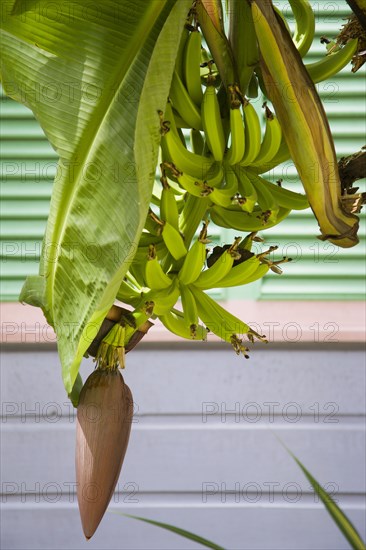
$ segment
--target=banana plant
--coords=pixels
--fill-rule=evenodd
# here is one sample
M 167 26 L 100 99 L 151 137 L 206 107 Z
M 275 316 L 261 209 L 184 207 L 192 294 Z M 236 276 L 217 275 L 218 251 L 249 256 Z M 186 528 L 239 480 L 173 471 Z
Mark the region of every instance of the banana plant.
M 6 94 L 30 108 L 34 113 L 59 158 L 38 276 L 28 277 L 19 300 L 42 308 L 47 320 L 56 332 L 65 388 L 76 395 L 82 384 L 78 374 L 79 364 L 115 299 L 119 287 L 133 257 L 147 213 L 152 190 L 160 140 L 158 111 L 164 110 L 183 24 L 190 6 L 190 0 L 149 2 L 145 0 L 106 1 L 96 5 L 77 0 L 70 7 L 61 0 L 49 4 L 46 0 L 5 2 L 1 24 L 2 53 L 1 58 L 2 84 Z M 46 100 L 48 90 L 54 91 L 52 99 Z

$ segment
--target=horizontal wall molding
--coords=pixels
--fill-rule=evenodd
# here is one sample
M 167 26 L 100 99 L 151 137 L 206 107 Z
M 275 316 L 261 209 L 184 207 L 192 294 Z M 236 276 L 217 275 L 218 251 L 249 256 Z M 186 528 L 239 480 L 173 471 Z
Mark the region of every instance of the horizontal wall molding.
M 366 330 L 365 304 L 361 302 L 334 302 L 272 301 L 268 302 L 243 300 L 229 300 L 221 303 L 224 307 L 251 326 L 256 331 L 267 336 L 268 340 L 273 343 L 317 343 L 329 344 L 350 343 L 360 343 L 364 342 Z M 56 344 L 56 337 L 54 331 L 47 323 L 40 309 L 15 302 L 0 304 L 1 330 L 1 342 L 9 344 Z M 188 342 L 169 332 L 159 321 L 155 321 L 153 327 L 144 339 L 144 343 L 165 342 L 169 343 Z M 207 337 L 208 342 L 217 342 L 220 340 L 210 332 Z

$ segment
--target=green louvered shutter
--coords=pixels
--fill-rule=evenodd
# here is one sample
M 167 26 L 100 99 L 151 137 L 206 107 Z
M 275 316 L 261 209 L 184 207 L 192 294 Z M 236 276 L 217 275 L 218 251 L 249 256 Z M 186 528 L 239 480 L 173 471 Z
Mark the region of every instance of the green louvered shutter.
M 57 157 L 29 109 L 1 95 L 1 102 L 1 215 L 1 251 L 2 257 L 1 280 L 1 300 L 6 301 L 16 301 L 26 275 L 37 273 L 42 240 L 48 212 L 53 179 L 56 173 Z M 295 260 L 285 267 L 285 276 L 279 276 L 271 273 L 259 282 L 240 289 L 229 289 L 224 292 L 216 292 L 215 297 L 270 299 L 361 299 L 364 295 L 365 265 L 365 241 L 364 236 L 365 219 L 361 220 L 361 244 L 354 248 L 345 250 L 316 239 L 318 232 L 317 224 L 310 211 L 295 213 L 279 225 L 263 234 L 267 244 L 279 244 L 279 249 L 276 258 L 286 254 Z M 360 149 L 365 144 L 365 96 L 366 92 L 364 70 L 353 76 L 347 67 L 339 76 L 317 86 L 329 117 L 339 157 L 350 154 Z M 345 1 L 329 2 L 323 0 L 312 3 L 316 12 L 317 34 L 313 47 L 305 62 L 316 61 L 324 52 L 325 46 L 320 44 L 320 36 L 334 37 L 350 12 Z M 269 174 L 274 181 L 280 178 L 293 190 L 302 191 L 291 162 Z M 233 233 L 224 229 L 220 235 L 214 235 L 214 241 L 230 242 Z M 288 2 L 278 1 L 274 4 L 290 13 Z M 262 97 L 254 103 L 260 108 Z M 286 167 L 286 178 L 282 172 Z
M 29 274 L 37 274 L 42 240 L 48 214 L 52 183 L 56 172 L 57 156 L 49 144 L 42 130 L 29 109 L 1 94 L 1 252 L 2 256 L 1 269 L 1 301 L 16 301 L 25 278 Z

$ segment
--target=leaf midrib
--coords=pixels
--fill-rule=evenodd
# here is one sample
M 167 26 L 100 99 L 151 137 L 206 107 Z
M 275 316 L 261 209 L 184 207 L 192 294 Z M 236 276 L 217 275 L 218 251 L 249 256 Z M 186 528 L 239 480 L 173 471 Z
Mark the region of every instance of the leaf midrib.
M 54 229 L 52 233 L 52 241 L 58 245 L 61 243 L 66 230 L 66 221 L 71 210 L 74 198 L 78 189 L 78 184 L 82 176 L 83 168 L 93 152 L 93 146 L 107 116 L 115 103 L 115 99 L 118 95 L 125 76 L 133 60 L 138 53 L 142 37 L 149 33 L 155 24 L 167 0 L 159 3 L 159 11 L 153 3 L 140 24 L 140 32 L 136 33 L 129 49 L 129 55 L 121 57 L 121 63 L 116 69 L 115 74 L 115 78 L 110 80 L 119 83 L 118 87 L 110 86 L 111 93 L 106 98 L 104 102 L 100 102 L 88 125 L 84 129 L 83 135 L 91 137 L 85 139 L 86 145 L 83 149 L 82 162 L 78 163 L 78 168 L 75 172 L 74 184 L 70 190 L 68 186 L 64 186 L 65 194 L 60 198 L 60 203 L 63 203 L 63 208 L 59 208 L 54 224 Z M 48 307 L 53 319 L 53 294 L 55 277 L 57 262 L 51 261 L 50 270 L 47 275 L 47 291 Z M 108 106 L 102 114 L 101 119 L 97 115 L 103 110 L 102 107 L 107 103 Z M 151 14 L 155 15 L 154 22 L 151 21 Z M 142 43 L 146 43 L 143 39 Z

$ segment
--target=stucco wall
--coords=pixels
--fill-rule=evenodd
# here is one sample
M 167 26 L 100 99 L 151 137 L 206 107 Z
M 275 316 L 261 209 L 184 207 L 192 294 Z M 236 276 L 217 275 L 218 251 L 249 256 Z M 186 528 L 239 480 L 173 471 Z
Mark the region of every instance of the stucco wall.
M 345 549 L 348 545 L 308 486 L 308 482 L 275 437 L 279 436 L 326 488 L 333 492 L 339 503 L 365 537 L 365 365 L 363 352 L 359 345 L 296 344 L 257 346 L 249 361 L 237 357 L 224 346 L 215 343 L 190 345 L 142 343 L 128 358 L 125 379 L 134 394 L 135 414 L 130 443 L 118 487 L 109 509 L 166 521 L 195 532 L 231 549 Z M 95 535 L 89 543 L 83 539 L 74 491 L 75 486 L 74 459 L 75 420 L 62 386 L 57 353 L 53 347 L 4 345 L 1 363 L 2 421 L 2 508 L 1 545 L 3 549 L 182 549 L 198 547 L 170 533 L 108 512 Z M 82 368 L 84 377 L 92 370 L 92 362 L 85 361 Z

